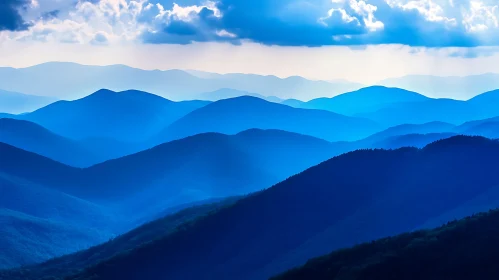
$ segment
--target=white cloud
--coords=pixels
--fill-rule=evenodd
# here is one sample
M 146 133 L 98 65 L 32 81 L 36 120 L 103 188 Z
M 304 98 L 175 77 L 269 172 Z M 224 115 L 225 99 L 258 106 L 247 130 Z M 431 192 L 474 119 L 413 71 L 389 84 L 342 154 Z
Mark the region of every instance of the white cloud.
M 221 17 L 220 12 L 211 0 L 202 5 L 182 6 L 175 4 L 168 10 L 158 3 L 152 3 L 147 0 L 102 0 L 95 2 L 80 0 L 74 5 L 68 5 L 69 0 L 32 0 L 31 4 L 32 8 L 24 14 L 24 17 L 30 19 L 32 26 L 29 30 L 20 32 L 4 32 L 2 38 L 21 41 L 34 40 L 46 42 L 81 43 L 90 43 L 94 44 L 105 37 L 106 44 L 134 41 L 146 30 L 153 32 L 162 28 L 173 19 L 189 22 L 195 19 L 203 8 L 207 8 L 213 11 L 216 16 Z M 43 14 L 57 9 L 60 14 L 56 17 L 45 19 L 41 18 Z M 228 38 L 231 34 L 221 32 Z
M 400 8 L 404 10 L 415 10 L 425 17 L 426 21 L 437 22 L 443 22 L 455 24 L 456 20 L 455 18 L 446 16 L 446 12 L 443 7 L 433 0 L 386 0 L 387 4 L 392 7 L 396 7 Z M 454 6 L 452 0 L 448 1 L 450 7 Z
M 361 19 L 366 28 L 370 31 L 376 31 L 380 29 L 383 29 L 384 25 L 381 21 L 377 20 L 374 14 L 378 8 L 376 6 L 369 4 L 362 0 L 331 0 L 333 4 L 340 6 L 336 8 L 331 8 L 328 12 L 328 16 L 319 18 L 319 22 L 327 26 L 326 20 L 332 17 L 334 13 L 338 13 L 341 15 L 341 19 L 346 23 L 357 22 L 360 26 L 360 19 Z
M 463 18 L 462 22 L 466 29 L 470 32 L 475 32 L 484 31 L 490 28 L 498 28 L 498 14 L 499 10 L 498 5 L 488 5 L 481 1 L 475 1 L 470 1 L 469 5 L 469 9 L 463 9 Z
M 381 21 L 376 20 L 374 13 L 376 12 L 377 8 L 376 6 L 369 4 L 368 5 L 365 1 L 359 0 L 349 0 L 349 5 L 352 10 L 357 14 L 362 16 L 363 18 L 364 23 L 369 30 L 371 31 L 375 31 L 379 29 L 383 29 L 384 25 Z

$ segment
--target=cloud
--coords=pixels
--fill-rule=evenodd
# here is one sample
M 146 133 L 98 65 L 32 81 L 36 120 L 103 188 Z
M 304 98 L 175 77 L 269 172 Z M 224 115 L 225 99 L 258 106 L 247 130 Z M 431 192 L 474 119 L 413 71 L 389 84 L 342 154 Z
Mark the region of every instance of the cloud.
M 29 4 L 28 0 L 0 0 L 0 31 L 8 30 L 13 31 L 24 30 L 29 27 L 29 23 L 25 22 L 20 13 L 21 9 L 25 8 L 25 6 Z
M 418 47 L 472 47 L 486 45 L 499 45 L 499 39 L 496 35 L 499 31 L 498 17 L 499 11 L 497 3 L 493 0 L 452 1 L 446 0 L 319 0 L 312 1 L 300 0 L 218 0 L 204 5 L 184 6 L 175 3 L 173 10 L 190 9 L 189 18 L 176 18 L 173 12 L 159 24 L 152 25 L 141 38 L 147 43 L 174 43 L 187 44 L 193 42 L 218 41 L 228 41 L 232 43 L 251 41 L 266 45 L 299 46 L 394 44 L 401 44 Z M 231 35 L 229 39 L 218 35 L 221 30 Z M 179 27 L 188 33 L 180 34 Z
M 499 45 L 499 5 L 496 0 L 281 0 L 102 0 L 31 0 L 28 9 L 20 9 L 21 5 L 15 5 L 17 14 L 22 23 L 29 22 L 31 28 L 10 35 L 15 40 L 63 40 L 67 42 L 96 44 L 97 35 L 101 40 L 104 33 L 108 44 L 129 41 L 151 44 L 189 44 L 197 42 L 228 42 L 232 44 L 251 42 L 267 45 L 315 47 L 333 45 L 362 46 L 369 45 L 400 44 L 415 47 L 470 47 Z M 8 2 L 17 3 L 22 0 L 8 0 Z M 27 25 L 21 25 L 18 29 L 27 29 Z

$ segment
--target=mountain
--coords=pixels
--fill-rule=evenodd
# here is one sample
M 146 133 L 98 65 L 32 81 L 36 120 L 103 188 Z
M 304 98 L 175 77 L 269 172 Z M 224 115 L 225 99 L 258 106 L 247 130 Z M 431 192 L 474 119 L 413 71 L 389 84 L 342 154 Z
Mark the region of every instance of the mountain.
M 320 98 L 311 100 L 305 103 L 301 104 L 301 108 L 326 110 L 349 116 L 377 111 L 385 107 L 390 104 L 396 103 L 425 101 L 430 98 L 417 93 L 398 88 L 389 88 L 381 86 L 371 86 L 354 91 L 338 95 L 331 98 Z
M 251 128 L 270 129 L 277 129 L 311 136 L 329 141 L 355 140 L 360 139 L 380 130 L 379 126 L 375 123 L 365 119 L 349 117 L 326 111 L 293 108 L 285 105 L 273 103 L 255 97 L 246 96 L 218 101 L 190 113 L 169 126 L 159 134 L 155 140 L 158 144 L 173 139 L 177 139 L 205 132 L 217 132 L 227 134 L 234 134 Z
M 68 165 L 79 167 L 88 166 L 106 158 L 100 157 L 96 154 L 92 153 L 74 141 L 57 135 L 46 129 L 36 124 L 22 120 L 7 119 L 0 119 L 0 142 L 6 143 L 24 150 L 36 153 Z
M 499 90 L 495 90 L 480 94 L 469 100 L 465 101 L 450 99 L 427 99 L 426 101 L 393 103 L 386 106 L 375 112 L 371 112 L 356 114 L 355 116 L 367 118 L 371 119 L 381 124 L 392 126 L 402 124 L 418 124 L 436 121 L 450 123 L 456 125 L 471 121 L 492 118 L 499 115 L 497 108 L 499 105 Z
M 410 134 L 400 135 L 388 137 L 371 145 L 372 148 L 389 149 L 396 149 L 404 147 L 411 147 L 422 148 L 431 143 L 439 140 L 449 138 L 457 134 L 450 132 L 442 133 L 438 133 L 416 134 Z
M 341 153 L 348 148 L 340 144 L 335 144 L 308 136 L 282 131 L 253 129 L 234 135 L 227 135 L 212 133 L 202 134 L 171 142 L 134 154 L 117 159 L 108 161 L 86 168 L 74 168 L 33 153 L 0 142 L 0 174 L 24 183 L 26 191 L 26 200 L 21 200 L 22 195 L 11 194 L 19 187 L 12 186 L 9 192 L 2 191 L 4 203 L 11 203 L 15 206 L 24 203 L 31 205 L 33 211 L 44 207 L 57 209 L 61 203 L 68 206 L 64 214 L 74 214 L 74 220 L 71 225 L 79 222 L 79 226 L 69 228 L 81 230 L 82 235 L 104 232 L 80 242 L 76 238 L 74 244 L 68 245 L 61 241 L 68 249 L 64 253 L 74 252 L 77 245 L 79 250 L 108 239 L 114 234 L 123 232 L 161 215 L 197 201 L 245 194 L 261 190 L 288 177 Z M 35 257 L 29 255 L 30 251 L 36 252 L 44 249 L 35 245 L 49 246 L 55 240 L 35 241 L 30 250 L 22 251 L 23 246 L 19 246 L 20 254 L 24 252 L 27 256 L 20 256 L 24 261 L 14 260 L 0 253 L 6 264 L 13 263 L 29 263 L 33 260 L 41 260 L 60 255 L 59 250 Z M 66 197 L 84 201 L 102 210 L 101 216 L 92 214 L 92 223 L 80 221 L 85 217 L 69 209 L 72 205 L 89 213 L 95 213 L 76 203 L 64 203 Z M 61 214 L 56 211 L 35 218 L 51 220 L 57 217 L 57 222 L 63 227 L 68 219 L 60 220 Z M 21 233 L 19 237 L 38 239 L 37 230 Z M 58 194 L 63 198 L 50 200 L 47 195 L 40 195 L 48 192 Z M 24 209 L 11 209 L 26 215 L 35 215 Z M 31 203 L 30 197 L 36 197 L 42 201 Z M 109 221 L 105 226 L 99 226 L 98 221 Z M 61 234 L 69 233 L 69 229 L 61 228 Z M 48 235 L 45 230 L 39 230 L 42 237 Z M 110 222 L 107 215 L 113 216 L 114 221 Z M 105 239 L 95 239 L 98 236 Z M 38 205 L 44 203 L 43 207 Z
M 456 221 L 451 222 L 436 229 L 411 232 L 358 245 L 352 248 L 336 251 L 328 255 L 312 259 L 303 266 L 289 271 L 273 278 L 270 280 L 306 280 L 310 279 L 319 280 L 333 279 L 340 280 L 405 279 L 409 280 L 416 279 L 498 279 L 499 271 L 497 267 L 498 258 L 495 249 L 499 244 L 497 229 L 499 225 L 499 210 L 492 210 L 486 213 L 481 213 Z
M 405 135 L 412 134 L 420 134 L 439 133 L 454 132 L 455 126 L 451 124 L 442 122 L 428 122 L 430 123 L 416 124 L 405 124 L 394 126 L 380 132 L 374 134 L 361 140 L 357 144 L 361 147 L 379 147 L 374 144 L 384 141 L 389 138 Z
M 32 111 L 38 109 L 51 103 L 56 101 L 56 99 L 42 96 L 28 95 L 20 93 L 0 90 L 0 112 L 14 114 L 18 114 Z
M 235 202 L 238 198 L 228 198 L 216 202 L 193 206 L 165 216 L 149 223 L 147 223 L 129 232 L 116 237 L 102 244 L 68 255 L 50 260 L 40 264 L 27 267 L 16 268 L 9 271 L 0 271 L 0 279 L 6 278 L 11 280 L 22 279 L 43 279 L 44 275 L 50 275 L 53 277 L 62 277 L 66 274 L 71 274 L 74 270 L 97 263 L 103 260 L 111 257 L 123 251 L 129 250 L 176 231 L 185 223 L 191 222 L 205 215 L 218 211 L 224 207 L 228 207 Z
M 280 103 L 282 104 L 290 106 L 290 107 L 301 108 L 305 102 L 300 100 L 294 99 L 288 99 L 284 100 Z
M 215 91 L 203 93 L 200 94 L 195 98 L 201 100 L 217 101 L 219 100 L 232 98 L 244 96 L 251 96 L 266 100 L 272 102 L 279 103 L 283 101 L 283 100 L 279 98 L 274 96 L 268 97 L 255 93 L 251 93 L 246 91 L 236 90 L 227 88 L 223 88 Z
M 466 100 L 473 97 L 478 94 L 499 88 L 499 74 L 491 73 L 486 74 L 465 76 L 453 76 L 445 77 L 422 75 L 411 75 L 398 78 L 391 78 L 379 82 L 380 85 L 402 88 L 412 91 L 418 92 L 427 96 L 435 98 L 455 98 L 463 100 Z
M 115 235 L 119 230 L 117 226 L 119 218 L 123 224 L 125 219 L 98 205 L 34 183 L 0 172 L 0 236 L 0 269 L 36 263 L 58 256 L 87 248 L 92 245 L 103 242 Z
M 74 139 L 80 139 L 102 137 L 125 141 L 137 141 L 148 138 L 179 118 L 192 111 L 209 103 L 205 101 L 196 101 L 174 102 L 152 94 L 132 90 L 121 92 L 116 92 L 102 89 L 82 99 L 71 101 L 59 101 L 28 114 L 18 117 L 36 123 L 62 136 Z
M 333 96 L 348 91 L 359 89 L 363 86 L 356 83 L 341 81 L 336 82 L 314 81 L 299 77 L 279 78 L 275 76 L 266 76 L 250 74 L 226 74 L 202 73 L 198 71 L 166 70 L 143 70 L 121 65 L 99 66 L 91 66 L 62 62 L 52 62 L 18 69 L 6 67 L 0 68 L 0 82 L 5 90 L 14 91 L 37 95 L 48 95 L 62 99 L 70 99 L 81 98 L 90 92 L 94 92 L 102 88 L 106 88 L 116 91 L 122 91 L 130 89 L 136 89 L 148 92 L 152 92 L 173 100 L 185 100 L 194 98 L 200 93 L 214 91 L 225 88 L 255 93 L 265 96 L 276 96 L 280 98 L 312 98 L 324 96 Z
M 117 199 L 122 203 L 128 202 L 127 197 L 134 203 L 149 201 L 147 206 L 153 206 L 155 201 L 160 201 L 164 204 L 177 200 L 184 202 L 231 195 L 238 195 L 258 190 L 340 153 L 347 149 L 341 144 L 334 144 L 308 136 L 282 131 L 253 129 L 233 136 L 215 133 L 205 133 L 166 143 L 144 151 L 117 159 L 111 160 L 82 169 L 70 167 L 32 153 L 4 144 L 0 146 L 3 155 L 10 159 L 0 162 L 0 172 L 28 179 L 32 182 L 49 186 L 60 191 L 83 198 L 110 201 Z M 170 200 L 163 200 L 164 195 Z M 195 178 L 188 174 L 196 174 Z
M 477 107 L 472 105 L 465 101 L 461 101 L 450 99 L 428 99 L 427 101 L 411 102 L 407 102 L 392 104 L 375 112 L 358 114 L 356 116 L 370 119 L 384 125 L 390 126 L 394 126 L 402 124 L 420 124 L 437 121 L 438 122 L 444 122 L 457 125 L 472 120 L 482 119 L 493 116 L 498 113 L 484 111 Z
M 384 150 L 361 150 L 340 155 L 311 168 L 267 189 L 244 198 L 232 205 L 183 226 L 177 231 L 80 271 L 68 279 L 236 279 L 264 279 L 301 264 L 311 257 L 325 254 L 336 249 L 418 228 L 427 221 L 457 208 L 471 200 L 488 192 L 499 185 L 498 168 L 494 163 L 499 155 L 499 142 L 479 137 L 457 136 L 430 144 L 423 149 L 409 148 L 388 151 Z

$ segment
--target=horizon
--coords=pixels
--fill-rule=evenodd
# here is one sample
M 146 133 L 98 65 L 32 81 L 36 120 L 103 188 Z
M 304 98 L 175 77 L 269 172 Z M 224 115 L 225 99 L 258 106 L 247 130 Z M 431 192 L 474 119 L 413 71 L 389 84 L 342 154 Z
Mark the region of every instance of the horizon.
M 312 80 L 330 80 L 341 79 L 364 84 L 373 84 L 387 79 L 413 75 L 427 75 L 443 77 L 479 75 L 487 73 L 499 73 L 499 40 L 495 39 L 499 29 L 499 10 L 493 0 L 454 1 L 450 0 L 426 0 L 422 1 L 398 0 L 282 0 L 278 2 L 230 0 L 139 0 L 86 0 L 68 1 L 46 0 L 5 0 L 7 5 L 0 8 L 0 45 L 4 51 L 0 53 L 0 65 L 17 68 L 31 66 L 52 61 L 64 61 L 90 65 L 123 65 L 146 70 L 189 69 L 214 73 L 248 73 L 260 75 L 272 75 L 283 78 L 297 76 Z M 260 21 L 254 21 L 254 14 L 260 15 Z
M 370 84 L 357 81 L 340 78 L 324 79 L 314 79 L 299 75 L 281 76 L 273 74 L 261 74 L 250 72 L 219 72 L 185 68 L 147 68 L 119 63 L 111 64 L 89 64 L 70 61 L 48 61 L 24 66 L 0 65 L 1 68 L 25 69 L 47 64 L 74 64 L 82 66 L 110 67 L 113 66 L 122 66 L 145 71 L 163 71 L 161 72 L 179 70 L 191 75 L 196 76 L 189 72 L 198 72 L 210 74 L 225 75 L 235 74 L 252 75 L 267 77 L 276 77 L 280 79 L 287 79 L 295 77 L 303 78 L 311 81 L 340 82 L 346 82 L 357 83 L 367 86 L 376 86 L 376 83 L 382 82 L 385 80 L 414 76 L 426 76 L 444 78 L 461 78 L 488 75 L 499 75 L 499 68 L 497 72 L 485 72 L 478 74 L 445 75 L 429 74 L 410 74 L 394 76 L 384 79 L 376 81 Z

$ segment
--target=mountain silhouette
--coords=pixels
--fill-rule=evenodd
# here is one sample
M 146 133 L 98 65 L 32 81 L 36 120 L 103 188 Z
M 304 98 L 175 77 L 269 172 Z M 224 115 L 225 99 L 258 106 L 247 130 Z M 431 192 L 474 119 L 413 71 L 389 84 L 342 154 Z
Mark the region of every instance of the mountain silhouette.
M 388 137 L 371 145 L 372 148 L 391 149 L 396 149 L 404 147 L 411 147 L 422 148 L 431 143 L 442 139 L 449 138 L 457 134 L 450 132 L 446 133 L 438 133 L 416 134 L 408 134 L 393 136 Z
M 3 113 L 17 114 L 29 112 L 38 109 L 51 103 L 56 101 L 56 99 L 42 96 L 28 95 L 20 93 L 0 90 L 0 112 Z
M 0 153 L 5 160 L 0 161 L 0 173 L 23 182 L 34 189 L 32 195 L 39 193 L 33 186 L 39 186 L 54 192 L 77 198 L 104 208 L 102 215 L 107 216 L 110 210 L 117 221 L 111 222 L 113 233 L 120 233 L 164 213 L 166 209 L 201 200 L 246 194 L 266 188 L 277 182 L 341 153 L 346 149 L 343 145 L 331 143 L 308 136 L 282 131 L 253 129 L 234 135 L 226 135 L 214 133 L 202 134 L 171 142 L 134 154 L 117 159 L 111 160 L 86 168 L 74 168 L 36 154 L 0 142 Z M 91 226 L 83 228 L 83 222 L 79 230 L 94 232 Z M 6 200 L 13 199 L 8 193 L 3 193 Z M 32 259 L 27 250 L 25 259 Z M 56 200 L 47 200 L 57 206 Z M 95 215 L 94 221 L 103 220 Z M 0 253 L 0 258 L 10 259 Z M 77 244 L 73 245 L 68 248 L 73 250 Z M 47 254 L 45 258 L 57 255 Z M 106 240 L 110 235 L 103 235 Z
M 279 103 L 286 105 L 291 106 L 289 107 L 301 108 L 305 102 L 300 100 L 294 99 L 287 99 L 282 101 Z
M 430 122 L 445 122 L 457 125 L 472 121 L 492 118 L 497 116 L 497 106 L 499 106 L 499 91 L 495 90 L 480 94 L 469 100 L 465 101 L 450 99 L 427 99 L 426 101 L 394 103 L 375 112 L 371 112 L 356 114 L 355 116 L 368 118 L 384 125 L 393 126 L 403 124 L 420 124 Z
M 499 275 L 497 267 L 498 258 L 495 249 L 499 244 L 497 229 L 499 225 L 499 210 L 492 210 L 485 213 L 481 213 L 456 221 L 451 222 L 438 228 L 407 233 L 366 243 L 347 249 L 336 251 L 328 255 L 312 259 L 303 266 L 289 271 L 273 278 L 270 280 L 306 280 L 310 279 L 319 280 L 333 279 L 338 280 L 353 279 L 357 280 L 388 279 L 405 279 L 409 280 L 422 279 L 497 279 Z
M 1 236 L 0 241 L 0 269 L 36 263 L 58 256 L 84 249 L 92 245 L 106 241 L 118 232 L 118 217 L 113 215 L 109 210 L 90 202 L 66 194 L 48 187 L 36 184 L 17 177 L 0 172 L 0 232 Z M 1 149 L 4 157 L 5 149 Z M 123 223 L 125 219 L 121 217 Z
M 8 67 L 0 67 L 0 83 L 5 90 L 20 92 L 37 95 L 49 95 L 61 99 L 72 99 L 79 98 L 103 88 L 107 88 L 115 91 L 122 91 L 130 89 L 136 89 L 148 92 L 153 92 L 161 96 L 174 100 L 184 100 L 196 98 L 198 94 L 226 88 L 260 94 L 264 96 L 276 96 L 280 98 L 311 98 L 323 96 L 331 96 L 358 89 L 364 85 L 345 81 L 330 82 L 322 81 L 314 81 L 299 77 L 280 78 L 275 76 L 268 76 L 236 73 L 226 74 L 205 73 L 200 75 L 191 71 L 173 70 L 144 70 L 121 65 L 99 66 L 91 66 L 65 62 L 50 62 L 30 67 L 17 69 Z
M 411 102 L 406 102 L 394 104 L 388 106 L 375 112 L 358 114 L 356 116 L 370 119 L 384 125 L 393 126 L 404 124 L 420 124 L 437 121 L 438 122 L 444 122 L 456 125 L 467 121 L 486 118 L 491 112 L 481 111 L 479 107 L 473 106 L 465 101 L 449 99 L 428 99 L 427 101 Z
M 371 147 L 378 147 L 373 145 L 377 143 L 385 140 L 388 138 L 410 134 L 420 134 L 439 133 L 454 132 L 455 126 L 451 124 L 442 122 L 428 122 L 430 123 L 416 124 L 406 124 L 394 126 L 358 141 L 357 145 L 364 148 Z
M 0 119 L 0 142 L 6 143 L 24 150 L 36 153 L 68 165 L 79 167 L 86 166 L 99 162 L 100 157 L 86 149 L 75 141 L 59 136 L 44 128 L 34 123 L 22 120 L 7 119 Z
M 499 180 L 496 175 L 499 170 L 493 163 L 499 155 L 499 142 L 477 137 L 456 136 L 435 142 L 421 149 L 409 148 L 388 151 L 384 150 L 360 150 L 338 156 L 311 168 L 267 189 L 242 199 L 232 206 L 227 207 L 187 225 L 180 230 L 91 267 L 67 279 L 146 279 L 178 278 L 187 279 L 264 279 L 301 264 L 311 257 L 325 254 L 336 249 L 418 228 L 431 218 L 439 216 L 498 186 Z
M 276 129 L 308 135 L 330 141 L 345 140 L 357 140 L 376 132 L 381 128 L 375 123 L 365 119 L 349 117 L 326 111 L 316 110 L 299 109 L 280 104 L 273 103 L 254 97 L 245 96 L 217 101 L 188 114 L 163 130 L 155 140 L 157 144 L 172 139 L 177 139 L 205 132 L 217 132 L 227 134 L 234 134 L 251 128 L 270 129 Z
M 62 277 L 66 274 L 70 273 L 76 269 L 94 264 L 111 257 L 124 251 L 129 250 L 175 231 L 185 223 L 189 223 L 202 216 L 217 211 L 234 203 L 238 198 L 228 198 L 214 202 L 188 207 L 172 214 L 165 215 L 154 221 L 145 224 L 129 232 L 119 236 L 102 244 L 71 254 L 50 260 L 38 265 L 27 266 L 6 271 L 0 271 L 0 279 L 7 278 L 11 280 L 22 279 L 41 279 L 46 275 L 50 275 L 54 277 Z
M 326 110 L 349 116 L 377 111 L 392 103 L 411 102 L 424 101 L 430 98 L 417 93 L 398 88 L 389 88 L 381 86 L 371 86 L 354 91 L 341 94 L 331 98 L 320 98 L 311 100 L 305 103 L 301 104 L 300 108 L 317 109 Z
M 469 121 L 458 126 L 453 130 L 459 133 L 467 135 L 478 135 L 483 136 L 489 138 L 499 138 L 498 127 L 499 121 L 499 117 L 490 118 L 479 120 Z
M 462 133 L 467 135 L 482 136 L 493 139 L 499 138 L 499 122 L 489 121 L 491 122 L 486 122 L 478 124 L 477 125 L 463 131 Z
M 424 94 L 424 95 L 436 98 L 457 98 L 461 100 L 466 100 L 484 92 L 491 91 L 499 88 L 499 75 L 495 73 L 486 73 L 486 74 L 463 76 L 453 76 L 445 77 L 425 75 L 410 75 L 397 78 L 391 78 L 379 82 L 379 84 L 386 86 L 402 88 Z
M 196 101 L 174 102 L 152 94 L 132 90 L 121 92 L 115 92 L 103 89 L 81 99 L 73 101 L 59 101 L 28 114 L 18 117 L 36 123 L 62 136 L 74 139 L 81 139 L 98 137 L 111 138 L 126 141 L 136 141 L 147 138 L 156 133 L 163 127 L 168 125 L 179 118 L 190 112 L 207 104 L 207 101 Z
M 228 88 L 223 88 L 215 91 L 203 93 L 200 94 L 195 98 L 201 100 L 217 101 L 219 100 L 232 98 L 244 96 L 251 96 L 266 100 L 272 102 L 280 103 L 280 102 L 284 101 L 274 96 L 270 97 L 267 97 L 257 93 L 251 93 L 246 91 L 236 90 Z

